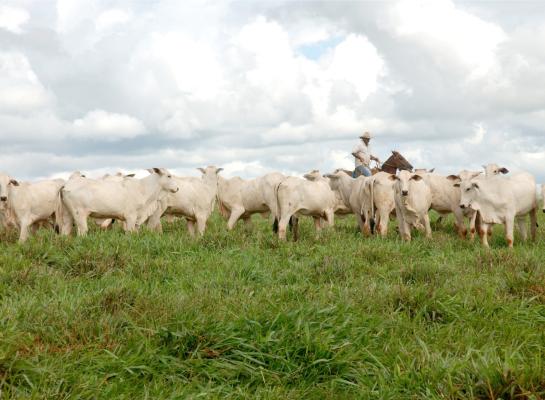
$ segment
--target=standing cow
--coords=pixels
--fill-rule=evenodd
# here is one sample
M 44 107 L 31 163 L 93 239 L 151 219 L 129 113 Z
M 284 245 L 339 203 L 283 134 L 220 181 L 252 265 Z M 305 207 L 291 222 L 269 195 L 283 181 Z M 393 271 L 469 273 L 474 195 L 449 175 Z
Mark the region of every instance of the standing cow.
M 526 215 L 530 217 L 531 238 L 535 241 L 537 222 L 537 203 L 535 179 L 530 173 L 522 172 L 508 177 L 498 176 L 480 177 L 467 181 L 463 181 L 459 183 L 461 191 L 461 200 L 460 207 L 469 208 L 478 212 L 481 222 L 479 232 L 483 246 L 488 247 L 488 232 L 490 227 L 495 224 L 504 224 L 506 240 L 509 247 L 513 247 L 514 237 L 514 226 L 516 221 L 523 240 L 527 239 Z
M 59 223 L 62 234 L 70 234 L 75 221 L 79 237 L 86 234 L 88 230 L 87 218 L 113 218 L 125 222 L 124 227 L 125 231 L 133 232 L 148 219 L 151 214 L 157 209 L 159 200 L 168 193 L 174 193 L 178 191 L 178 187 L 169 172 L 162 168 L 149 169 L 150 175 L 142 179 L 128 179 L 117 181 L 76 178 L 68 181 L 60 191 L 61 205 Z
M 207 221 L 211 214 L 214 208 L 217 194 L 218 178 L 218 173 L 224 169 L 213 166 L 209 166 L 205 168 L 198 168 L 202 174 L 202 178 L 188 177 L 175 177 L 174 180 L 180 189 L 177 193 L 169 194 L 160 201 L 160 205 L 150 219 L 147 226 L 158 231 L 162 231 L 160 219 L 163 215 L 169 215 L 186 218 L 187 223 L 187 227 L 191 236 L 195 236 L 195 224 L 199 235 L 202 236 L 205 232 Z
M 270 213 L 275 220 L 277 219 L 277 203 L 274 193 L 274 189 L 285 177 L 282 173 L 274 172 L 255 179 L 246 180 L 236 177 L 229 179 L 219 178 L 218 185 L 218 205 L 221 214 L 228 219 L 227 226 L 228 230 L 232 230 L 238 220 L 242 218 L 247 224 L 251 224 L 251 215 L 258 213 L 265 216 Z
M 34 183 L 19 182 L 5 174 L 0 174 L 0 201 L 2 204 L 2 212 L 5 225 L 16 226 L 19 230 L 19 241 L 23 242 L 27 240 L 30 228 L 42 224 L 50 225 L 50 220 L 56 213 L 59 191 L 65 182 L 61 179 L 48 180 Z
M 394 182 L 396 215 L 398 220 L 400 233 L 403 239 L 409 241 L 411 240 L 411 231 L 412 227 L 425 230 L 426 237 L 431 238 L 431 232 L 430 221 L 428 212 L 432 203 L 432 194 L 429 186 L 421 175 L 405 171 L 400 171 L 398 175 L 391 175 L 390 178 Z
M 308 179 L 303 179 L 296 177 L 288 177 L 278 184 L 276 190 L 276 195 L 278 203 L 279 218 L 278 235 L 280 240 L 286 240 L 286 229 L 292 217 L 296 217 L 300 215 L 312 216 L 315 223 L 315 227 L 317 231 L 321 229 L 320 219 L 324 218 L 329 226 L 333 226 L 335 209 L 339 203 L 334 192 L 330 187 L 327 179 L 315 175 L 314 171 L 304 177 Z M 294 235 L 294 240 L 298 240 L 298 230 L 296 224 L 293 229 Z

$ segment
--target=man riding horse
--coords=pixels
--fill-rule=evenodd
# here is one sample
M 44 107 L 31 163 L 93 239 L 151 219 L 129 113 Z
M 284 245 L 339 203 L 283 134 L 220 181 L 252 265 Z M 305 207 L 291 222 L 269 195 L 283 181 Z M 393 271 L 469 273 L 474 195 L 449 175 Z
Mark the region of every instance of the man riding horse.
M 370 146 L 369 145 L 371 137 L 370 132 L 365 132 L 359 137 L 361 141 L 357 143 L 353 149 L 352 154 L 355 159 L 355 169 L 352 176 L 355 177 L 362 175 L 367 176 L 371 176 L 370 162 L 373 160 L 380 164 L 380 160 L 378 158 L 371 154 Z

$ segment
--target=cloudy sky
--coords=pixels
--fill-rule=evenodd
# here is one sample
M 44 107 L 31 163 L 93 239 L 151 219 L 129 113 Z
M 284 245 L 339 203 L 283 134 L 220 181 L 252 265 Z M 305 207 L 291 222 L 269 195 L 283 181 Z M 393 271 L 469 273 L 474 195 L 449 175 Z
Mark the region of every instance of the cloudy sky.
M 212 164 L 226 167 L 226 174 L 250 177 L 274 170 L 297 174 L 315 168 L 325 171 L 338 167 L 353 168 L 350 153 L 358 135 L 368 129 L 373 135 L 374 153 L 384 161 L 392 149 L 400 150 L 415 167 L 435 167 L 445 174 L 495 161 L 513 170 L 526 169 L 545 182 L 545 2 L 535 1 L 501 1 L 461 2 L 448 0 L 368 1 L 306 1 L 80 0 L 1 0 L 0 11 L 0 168 L 21 179 L 37 179 L 79 169 L 91 174 L 163 166 L 181 174 L 197 174 L 196 167 Z

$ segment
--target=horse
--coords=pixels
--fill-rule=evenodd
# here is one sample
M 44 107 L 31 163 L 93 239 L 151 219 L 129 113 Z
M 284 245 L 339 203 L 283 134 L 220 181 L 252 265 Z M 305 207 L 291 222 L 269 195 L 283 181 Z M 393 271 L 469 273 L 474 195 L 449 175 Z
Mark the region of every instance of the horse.
M 413 171 L 413 166 L 398 152 L 392 149 L 392 155 L 381 165 L 377 163 L 377 166 L 371 169 L 372 176 L 380 172 L 385 172 L 396 175 L 397 170 L 404 170 Z M 355 174 L 356 178 L 361 175 L 360 171 L 356 169 Z

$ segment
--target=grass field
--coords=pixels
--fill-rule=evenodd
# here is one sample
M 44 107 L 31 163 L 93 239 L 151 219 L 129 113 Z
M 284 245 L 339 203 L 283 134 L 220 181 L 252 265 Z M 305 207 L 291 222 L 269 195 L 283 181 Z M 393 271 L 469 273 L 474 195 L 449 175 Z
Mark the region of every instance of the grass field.
M 545 398 L 545 234 L 539 228 L 537 244 L 515 242 L 514 251 L 506 249 L 501 229 L 492 241 L 490 251 L 456 238 L 451 220 L 428 241 L 418 235 L 411 244 L 402 243 L 393 231 L 387 240 L 361 237 L 356 231 L 353 217 L 337 220 L 337 227 L 315 238 L 311 220 L 302 220 L 300 243 L 280 243 L 271 235 L 268 222 L 256 217 L 253 232 L 241 225 L 227 234 L 224 222 L 215 214 L 204 239 L 190 240 L 182 223 L 166 224 L 163 236 L 148 232 L 125 236 L 118 228 L 108 232 L 94 231 L 86 238 L 65 238 L 44 230 L 21 246 L 13 233 L 0 235 L 0 389 L 2 398 L 126 398 L 215 398 L 284 399 L 373 398 L 398 399 Z

